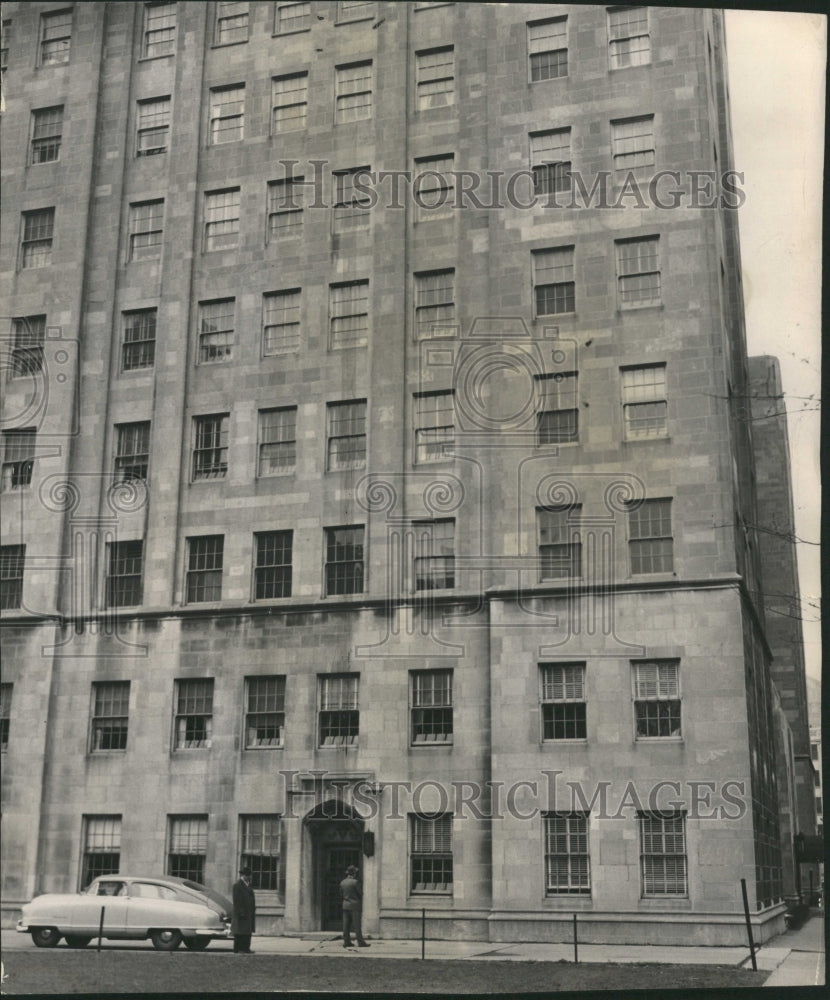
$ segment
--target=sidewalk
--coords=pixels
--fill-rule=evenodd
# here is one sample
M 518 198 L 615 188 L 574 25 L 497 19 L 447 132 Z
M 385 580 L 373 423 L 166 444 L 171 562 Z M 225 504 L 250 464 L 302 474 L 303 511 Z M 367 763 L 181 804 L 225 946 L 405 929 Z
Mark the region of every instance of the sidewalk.
M 765 952 L 785 952 L 780 962 L 775 966 L 771 976 L 764 982 L 764 987 L 793 986 L 797 985 L 816 986 L 825 984 L 825 963 L 824 912 L 815 910 L 810 917 L 800 929 L 786 932 L 770 942 L 770 948 L 764 947 L 757 956 L 759 970 L 768 967 L 761 964 L 761 959 Z M 748 959 L 744 967 L 751 967 L 751 963 Z

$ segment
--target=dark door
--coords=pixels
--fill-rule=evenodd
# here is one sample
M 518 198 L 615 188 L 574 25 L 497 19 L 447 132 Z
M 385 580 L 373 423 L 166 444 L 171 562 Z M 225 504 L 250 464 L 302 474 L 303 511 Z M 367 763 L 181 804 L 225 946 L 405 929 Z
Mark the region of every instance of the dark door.
M 339 885 L 345 876 L 346 869 L 350 866 L 360 867 L 360 848 L 358 844 L 324 845 L 324 872 L 322 922 L 322 930 L 340 930 L 342 926 L 342 914 Z

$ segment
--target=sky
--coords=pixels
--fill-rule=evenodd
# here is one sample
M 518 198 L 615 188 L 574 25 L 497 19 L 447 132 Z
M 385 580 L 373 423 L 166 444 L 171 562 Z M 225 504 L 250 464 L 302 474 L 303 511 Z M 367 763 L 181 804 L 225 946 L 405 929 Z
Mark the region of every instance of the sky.
M 772 354 L 780 360 L 786 404 L 794 486 L 795 533 L 802 540 L 797 548 L 805 637 L 805 655 L 808 676 L 821 676 L 820 587 L 820 489 L 819 452 L 821 368 L 821 246 L 826 23 L 824 16 L 786 11 L 729 10 L 726 14 L 726 42 L 736 169 L 745 173 L 746 202 L 738 212 L 749 354 Z

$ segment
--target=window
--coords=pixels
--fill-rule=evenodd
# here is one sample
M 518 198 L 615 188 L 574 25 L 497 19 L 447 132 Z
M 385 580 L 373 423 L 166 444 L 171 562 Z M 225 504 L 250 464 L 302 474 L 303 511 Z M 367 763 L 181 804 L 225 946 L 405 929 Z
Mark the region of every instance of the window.
M 654 237 L 643 238 L 616 242 L 619 302 L 621 308 L 657 305 L 661 300 L 661 279 L 659 261 L 659 237 Z
M 255 533 L 256 548 L 255 587 L 254 600 L 262 600 L 290 597 L 292 588 L 292 550 L 293 532 L 289 530 Z
M 276 14 L 275 33 L 281 34 L 299 31 L 309 30 L 311 26 L 311 3 L 307 2 L 281 3 L 276 3 Z
M 415 559 L 414 560 L 415 590 L 420 591 L 439 589 L 449 589 L 455 587 L 454 545 L 455 519 L 439 519 L 431 521 L 413 521 Z
M 8 748 L 9 740 L 11 705 L 13 686 L 11 683 L 2 683 L 0 686 L 0 750 L 5 752 Z
M 413 195 L 416 207 L 416 221 L 421 222 L 433 219 L 451 218 L 453 210 L 455 197 L 454 188 L 454 155 L 443 155 L 438 157 L 422 158 L 415 161 L 415 169 L 413 189 Z
M 23 213 L 23 229 L 21 245 L 21 265 L 23 269 L 44 267 L 51 264 L 55 208 L 47 208 Z
M 93 683 L 93 709 L 90 752 L 97 752 L 115 750 L 125 750 L 127 746 L 130 687 L 129 680 L 122 682 L 107 682 Z
M 610 67 L 614 69 L 648 64 L 651 60 L 651 50 L 648 23 L 648 7 L 628 7 L 608 10 L 609 43 Z
M 552 813 L 544 816 L 545 849 L 545 887 L 547 896 L 570 895 L 590 895 L 591 887 L 587 819 L 586 814 L 568 813 Z
M 32 118 L 31 151 L 30 162 L 34 165 L 58 160 L 61 145 L 63 116 L 64 107 L 62 105 L 33 111 Z
M 263 355 L 268 356 L 298 352 L 300 347 L 300 311 L 301 289 L 267 294 L 263 295 Z
M 281 819 L 279 815 L 253 815 L 240 817 L 242 830 L 241 841 L 240 867 L 245 866 L 251 869 L 251 886 L 254 890 L 277 891 L 281 888 L 283 882 L 281 870 Z
M 568 76 L 567 16 L 528 23 L 528 46 L 531 83 Z
M 536 312 L 537 316 L 561 314 L 575 312 L 574 251 L 573 245 L 554 249 L 535 251 L 533 255 L 533 274 Z
M 171 102 L 169 96 L 154 99 L 139 101 L 137 105 L 136 132 L 136 156 L 146 156 L 159 154 L 164 152 L 168 149 L 171 111 Z
M 685 814 L 680 812 L 669 815 L 661 814 L 639 814 L 641 875 L 643 896 L 687 896 L 687 863 L 685 837 Z
M 243 139 L 245 88 L 243 84 L 233 86 L 210 89 L 210 145 L 216 145 Z
M 666 365 L 662 364 L 621 369 L 622 389 L 622 399 L 625 439 L 630 440 L 660 437 L 667 435 Z
M 11 19 L 3 19 L 0 23 L 0 74 L 5 74 L 8 64 L 8 59 L 12 28 L 12 23 Z
M 22 607 L 22 596 L 26 546 L 22 544 L 0 545 L 0 610 L 7 610 L 18 609 Z
M 358 697 L 359 674 L 333 674 L 319 677 L 319 693 L 320 701 L 319 722 L 320 746 L 352 746 L 358 744 L 359 722 Z
M 142 603 L 143 591 L 143 540 L 109 543 L 109 564 L 107 582 L 107 606 L 113 608 L 137 606 Z
M 207 816 L 170 816 L 169 821 L 169 846 L 167 870 L 166 874 L 174 877 L 188 879 L 204 885 L 204 874 L 207 849 L 207 834 L 208 820 Z
M 415 434 L 416 460 L 419 464 L 446 459 L 452 456 L 454 445 L 454 392 L 450 390 L 415 395 L 416 421 Z
M 84 848 L 82 865 L 81 888 L 85 888 L 97 877 L 118 874 L 120 867 L 121 829 L 121 815 L 116 815 L 84 816 Z
M 147 480 L 149 453 L 150 431 L 150 421 L 116 425 L 117 447 L 115 462 L 115 481 L 142 480 Z
M 164 200 L 160 199 L 148 202 L 131 204 L 129 212 L 129 260 L 134 261 L 159 259 L 161 255 L 163 228 Z
M 363 119 L 369 119 L 372 115 L 372 61 L 366 61 L 336 68 L 335 115 L 335 123 L 347 123 Z
M 20 317 L 12 319 L 12 328 L 13 342 L 11 355 L 10 378 L 25 377 L 43 370 L 44 346 L 46 323 L 46 315 Z
M 673 543 L 671 521 L 671 499 L 654 499 L 630 504 L 629 515 L 629 548 L 631 571 L 632 575 L 667 572 L 673 571 Z
M 369 326 L 369 280 L 364 280 L 330 285 L 330 345 L 333 349 L 361 347 L 367 345 Z
M 335 596 L 362 593 L 364 585 L 364 526 L 326 528 L 325 592 L 326 596 Z
M 205 251 L 230 249 L 238 247 L 239 230 L 240 188 L 235 188 L 222 191 L 205 193 Z
M 145 3 L 144 20 L 144 33 L 143 56 L 149 58 L 173 54 L 175 50 L 176 18 L 176 2 L 171 2 Z
M 584 687 L 585 663 L 540 664 L 541 684 L 542 737 L 545 740 L 583 740 L 587 738 L 586 719 L 586 707 Z
M 36 428 L 22 428 L 3 432 L 3 448 L 2 489 L 5 491 L 24 488 L 31 485 L 36 441 Z
M 571 191 L 571 128 L 563 128 L 530 135 L 531 163 L 534 185 L 534 192 L 538 196 Z
M 679 737 L 681 733 L 681 704 L 679 684 L 679 664 L 675 661 L 658 661 L 633 663 L 634 702 L 637 738 Z
M 267 209 L 268 227 L 266 240 L 270 243 L 302 236 L 304 200 L 304 177 L 294 177 L 288 179 L 269 183 L 267 193 L 268 202 Z
M 537 414 L 536 439 L 537 445 L 556 444 L 578 440 L 579 413 L 577 388 L 578 384 L 578 374 L 573 372 L 535 376 L 535 383 L 538 395 L 539 407 Z
M 447 744 L 453 742 L 452 670 L 410 671 L 411 697 L 411 742 L 415 744 L 438 743 Z
M 623 181 L 630 171 L 637 180 L 647 178 L 651 175 L 655 162 L 654 115 L 640 117 L 612 122 L 612 149 L 615 178 L 618 182 Z
M 581 544 L 579 528 L 581 508 L 578 504 L 566 507 L 537 508 L 537 519 L 540 568 L 541 581 L 564 579 L 581 576 Z
M 419 816 L 410 814 L 411 841 L 410 860 L 410 892 L 414 894 L 425 893 L 451 894 L 453 885 L 452 824 L 452 815 L 446 814 L 436 817 Z
M 228 462 L 228 414 L 215 414 L 194 418 L 195 440 L 193 459 L 193 480 L 216 479 L 223 479 L 227 476 Z
M 188 569 L 186 577 L 186 603 L 195 603 L 221 600 L 222 589 L 223 553 L 224 536 L 196 536 L 188 538 Z
M 123 328 L 124 332 L 122 352 L 122 371 L 130 371 L 153 367 L 154 363 L 157 319 L 157 308 L 152 308 L 123 313 Z
M 305 128 L 307 120 L 308 80 L 308 73 L 298 73 L 279 77 L 272 79 L 272 133 L 278 133 Z
M 216 11 L 215 44 L 221 45 L 248 41 L 249 2 L 217 2 Z
M 234 322 L 235 300 L 232 298 L 199 303 L 199 363 L 207 363 L 228 360 L 232 355 L 234 336 Z
M 366 460 L 366 400 L 329 404 L 327 408 L 327 471 L 364 468 Z
M 284 407 L 263 410 L 259 411 L 259 438 L 258 477 L 283 473 L 293 470 L 296 463 L 296 427 L 297 407 Z
M 338 22 L 363 19 L 375 16 L 376 8 L 376 3 L 372 0 L 341 0 L 338 4 L 337 16 Z
M 72 9 L 41 14 L 40 53 L 40 66 L 55 65 L 69 62 L 72 21 Z
M 211 746 L 213 706 L 213 690 L 214 682 L 212 678 L 192 680 L 180 680 L 176 682 L 176 708 L 174 749 L 187 749 L 207 747 Z
M 444 270 L 415 275 L 415 321 L 416 331 L 419 338 L 450 336 L 455 336 L 454 269 Z
M 416 72 L 417 110 L 423 110 L 449 106 L 455 104 L 454 77 L 454 47 L 448 46 L 440 48 L 416 53 Z
M 246 685 L 245 743 L 246 749 L 282 747 L 285 723 L 285 677 L 278 675 L 261 677 L 248 677 Z
M 359 167 L 343 171 L 334 171 L 332 176 L 335 187 L 334 199 L 333 230 L 335 236 L 368 228 L 370 220 L 370 196 L 360 189 L 369 178 L 369 167 Z

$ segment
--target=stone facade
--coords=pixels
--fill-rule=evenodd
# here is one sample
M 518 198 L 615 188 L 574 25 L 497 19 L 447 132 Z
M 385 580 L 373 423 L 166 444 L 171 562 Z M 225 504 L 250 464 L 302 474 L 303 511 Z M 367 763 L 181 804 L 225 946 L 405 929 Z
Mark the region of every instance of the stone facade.
M 745 406 L 747 371 L 736 213 L 722 202 L 703 209 L 688 188 L 690 172 L 732 170 L 722 16 L 717 11 L 656 7 L 620 26 L 604 7 L 565 5 L 260 3 L 225 36 L 221 4 L 75 4 L 67 62 L 44 58 L 44 33 L 59 3 L 10 3 L 3 199 L 4 292 L 14 319 L 46 315 L 42 368 L 8 380 L 3 430 L 38 429 L 31 482 L 10 488 L 2 545 L 26 544 L 22 597 L 2 613 L 10 730 L 2 775 L 4 920 L 36 892 L 79 889 L 90 862 L 89 832 L 102 817 L 119 820 L 121 871 L 161 871 L 181 852 L 177 821 L 202 824 L 192 850 L 205 881 L 227 892 L 242 854 L 261 859 L 260 926 L 265 933 L 309 932 L 330 926 L 330 885 L 347 855 L 363 866 L 366 928 L 392 937 L 417 933 L 424 908 L 430 935 L 499 940 L 560 940 L 576 911 L 592 941 L 744 942 L 740 879 L 745 879 L 760 941 L 784 924 L 773 726 L 788 726 L 776 706 L 760 592 L 751 447 Z M 573 191 L 605 174 L 613 204 L 634 128 L 644 190 L 659 171 L 681 172 L 617 205 L 529 206 L 538 144 L 568 141 Z M 256 559 L 262 533 L 292 531 L 289 593 L 261 596 Z M 125 746 L 96 747 L 96 696 L 129 681 Z M 280 735 L 252 747 L 252 692 L 259 678 L 281 678 Z M 360 584 L 331 586 L 331 528 L 362 527 Z M 24 268 L 20 214 L 55 207 L 50 266 Z M 140 600 L 112 608 L 113 546 L 139 541 Z M 33 163 L 32 112 L 63 105 L 59 158 Z M 125 425 L 148 424 L 146 470 L 123 479 Z M 213 683 L 196 738 L 183 738 L 187 680 Z M 262 410 L 293 411 L 294 433 L 271 463 Z M 412 171 L 445 185 L 454 207 L 431 211 L 413 199 Z M 222 565 L 200 592 L 195 540 L 222 536 Z M 170 106 L 163 151 L 144 156 L 147 103 Z M 155 309 L 153 362 L 127 345 L 135 315 Z M 352 684 L 335 723 L 351 735 L 327 738 L 329 684 Z M 290 176 L 305 180 L 294 221 L 275 194 Z M 635 679 L 662 670 L 651 724 Z M 373 170 L 357 200 L 339 171 Z M 617 56 L 620 32 L 646 52 L 635 61 Z M 266 818 L 273 834 L 253 845 L 251 822 Z M 644 563 L 637 510 L 661 510 L 646 526 Z M 554 430 L 543 433 L 545 401 L 556 397 Z M 631 430 L 642 400 L 655 424 Z M 358 405 L 339 433 L 336 404 Z M 451 393 L 449 429 L 434 404 Z M 667 208 L 672 183 L 687 191 Z

